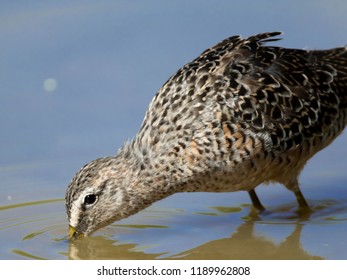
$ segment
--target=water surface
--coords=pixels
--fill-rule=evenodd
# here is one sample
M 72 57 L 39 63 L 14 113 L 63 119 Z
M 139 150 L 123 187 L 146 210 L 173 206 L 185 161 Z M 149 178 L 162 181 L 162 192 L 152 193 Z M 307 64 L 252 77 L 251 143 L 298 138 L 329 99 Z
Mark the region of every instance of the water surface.
M 298 213 L 293 195 L 281 186 L 260 186 L 258 192 L 268 210 L 260 215 L 254 211 L 249 203 L 247 194 L 242 192 L 217 194 L 199 193 L 180 193 L 158 202 L 138 214 L 115 223 L 97 232 L 92 236 L 70 242 L 67 238 L 67 223 L 63 198 L 56 198 L 19 203 L 15 204 L 7 203 L 0 208 L 0 259 L 7 259 L 347 259 L 346 235 L 347 229 L 347 197 L 343 182 L 336 182 L 328 187 L 323 179 L 323 183 L 304 189 L 308 196 L 308 200 L 312 208 L 313 213 Z

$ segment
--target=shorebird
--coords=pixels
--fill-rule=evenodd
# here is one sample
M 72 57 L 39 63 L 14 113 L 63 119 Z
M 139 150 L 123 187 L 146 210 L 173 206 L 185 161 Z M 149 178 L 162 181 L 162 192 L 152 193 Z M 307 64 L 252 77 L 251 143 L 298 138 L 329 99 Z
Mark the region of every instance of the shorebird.
M 113 222 L 127 217 L 138 212 L 159 200 L 178 192 L 223 192 L 248 191 L 254 207 L 260 211 L 264 209 L 255 191 L 255 187 L 262 183 L 276 182 L 282 184 L 295 194 L 300 208 L 309 208 L 299 186 L 298 177 L 306 162 L 315 154 L 331 143 L 345 128 L 347 116 L 347 48 L 343 47 L 326 50 L 311 50 L 289 49 L 264 44 L 279 40 L 280 31 L 255 35 L 244 39 L 239 36 L 230 37 L 203 52 L 199 57 L 184 66 L 166 82 L 153 98 L 145 115 L 141 128 L 132 141 L 126 142 L 116 155 L 97 159 L 87 164 L 74 176 L 66 191 L 66 206 L 69 223 L 69 237 L 88 235 Z

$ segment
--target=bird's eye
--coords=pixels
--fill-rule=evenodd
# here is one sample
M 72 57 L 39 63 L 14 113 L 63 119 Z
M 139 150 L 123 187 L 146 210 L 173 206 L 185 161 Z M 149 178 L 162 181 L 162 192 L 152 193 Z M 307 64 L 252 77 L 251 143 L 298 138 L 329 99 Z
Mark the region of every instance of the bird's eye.
M 97 201 L 97 196 L 94 194 L 88 194 L 90 195 L 86 195 L 84 199 L 84 204 L 86 205 L 90 205 L 94 203 L 95 203 L 96 199 Z

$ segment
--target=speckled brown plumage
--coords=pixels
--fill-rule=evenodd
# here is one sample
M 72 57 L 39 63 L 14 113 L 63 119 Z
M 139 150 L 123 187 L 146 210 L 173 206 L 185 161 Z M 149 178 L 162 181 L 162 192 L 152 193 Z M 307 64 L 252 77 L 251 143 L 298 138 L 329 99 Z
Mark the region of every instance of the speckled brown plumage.
M 147 111 L 142 125 L 134 140 L 125 144 L 115 156 L 95 160 L 82 168 L 71 181 L 66 194 L 66 203 L 69 222 L 72 228 L 71 235 L 79 233 L 87 235 L 110 223 L 140 211 L 154 202 L 177 192 L 191 192 L 195 191 L 216 192 L 248 191 L 255 208 L 264 209 L 254 190 L 256 186 L 264 182 L 279 182 L 295 193 L 300 207 L 308 206 L 298 186 L 298 177 L 307 160 L 334 140 L 345 129 L 347 114 L 347 49 L 343 48 L 319 51 L 313 51 L 264 46 L 266 42 L 276 41 L 278 32 L 260 34 L 244 39 L 237 36 L 231 37 L 202 53 L 198 58 L 184 66 L 164 84 L 153 99 Z

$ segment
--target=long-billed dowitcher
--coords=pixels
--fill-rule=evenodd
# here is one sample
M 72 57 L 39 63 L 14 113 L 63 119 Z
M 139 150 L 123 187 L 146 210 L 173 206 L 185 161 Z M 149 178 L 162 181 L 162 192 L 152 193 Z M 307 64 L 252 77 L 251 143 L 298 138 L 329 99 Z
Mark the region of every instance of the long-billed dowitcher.
M 299 188 L 298 177 L 308 159 L 332 142 L 345 128 L 347 116 L 347 47 L 325 50 L 304 50 L 265 46 L 264 43 L 276 41 L 280 31 L 256 35 L 243 40 L 240 36 L 231 37 L 206 50 L 197 58 L 184 66 L 163 85 L 150 104 L 139 132 L 132 141 L 126 142 L 116 155 L 97 159 L 85 165 L 73 178 L 66 192 L 66 205 L 70 228 L 70 236 L 87 235 L 117 220 L 127 217 L 172 194 L 179 192 L 219 192 L 248 191 L 254 207 L 260 210 L 264 209 L 254 190 L 262 182 L 279 182 L 294 193 L 301 209 L 309 207 Z

